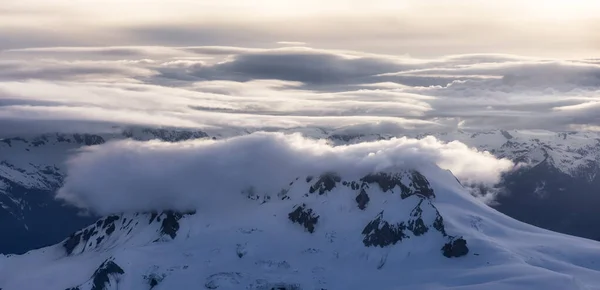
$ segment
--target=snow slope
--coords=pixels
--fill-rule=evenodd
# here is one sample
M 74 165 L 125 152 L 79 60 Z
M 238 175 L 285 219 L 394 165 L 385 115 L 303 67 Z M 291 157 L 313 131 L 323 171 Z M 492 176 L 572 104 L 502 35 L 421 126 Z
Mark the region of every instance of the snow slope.
M 299 177 L 279 192 L 260 194 L 249 192 L 238 195 L 235 208 L 209 209 L 186 213 L 135 213 L 110 216 L 71 236 L 59 244 L 16 256 L 0 257 L 0 286 L 3 290 L 18 289 L 263 289 L 600 289 L 600 243 L 543 230 L 514 220 L 488 207 L 470 195 L 451 173 L 429 164 L 423 164 L 418 168 L 395 168 L 382 172 L 341 176 L 331 172 Z M 459 245 L 463 238 L 469 251 Z

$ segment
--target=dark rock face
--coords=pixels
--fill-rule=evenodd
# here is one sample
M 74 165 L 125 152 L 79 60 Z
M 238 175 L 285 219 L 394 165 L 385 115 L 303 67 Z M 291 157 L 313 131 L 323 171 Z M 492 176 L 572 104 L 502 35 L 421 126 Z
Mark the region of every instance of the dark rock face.
M 85 146 L 99 145 L 105 143 L 105 142 L 104 138 L 98 135 L 90 134 L 74 134 L 73 137 L 78 144 L 87 145 Z
M 376 218 L 372 221 L 363 229 L 362 234 L 364 235 L 363 242 L 366 247 L 375 246 L 383 247 L 395 244 L 403 239 L 408 237 L 404 232 L 406 229 L 406 225 L 402 222 L 398 224 L 391 224 L 384 220 L 383 219 L 383 211 L 378 214 Z
M 113 261 L 108 260 L 103 262 L 99 267 L 94 273 L 92 277 L 93 284 L 91 290 L 107 290 L 107 283 L 110 287 L 110 276 L 117 277 L 124 274 L 124 270 Z
M 358 139 L 364 136 L 365 135 L 359 134 L 352 134 L 354 135 L 346 134 L 333 134 L 329 136 L 328 139 L 333 140 L 337 140 L 347 142 L 345 143 L 350 142 L 356 139 Z
M 151 274 L 143 276 L 144 280 L 146 280 L 151 289 L 152 289 L 158 285 L 163 281 L 166 276 L 165 274 L 161 274 L 151 273 Z
M 166 210 L 161 214 L 152 213 L 152 215 L 150 218 L 150 224 L 156 218 L 157 223 L 162 221 L 160 228 L 160 234 L 169 236 L 172 240 L 177 236 L 177 232 L 179 229 L 179 220 L 187 215 L 191 215 L 196 213 L 195 211 L 185 212 L 178 212 L 170 210 Z
M 428 198 L 435 197 L 435 194 L 428 181 L 422 174 L 416 171 L 410 171 L 409 179 L 410 183 L 407 185 L 402 182 L 402 174 L 376 173 L 367 175 L 360 180 L 363 182 L 369 184 L 377 184 L 383 192 L 393 191 L 397 186 L 400 190 L 401 199 L 405 199 L 413 195 L 419 195 Z
M 414 237 L 418 237 L 424 235 L 434 229 L 441 233 L 443 237 L 448 237 L 445 228 L 443 220 L 438 210 L 429 199 L 420 197 L 418 204 L 412 209 L 407 219 L 401 222 L 391 223 L 384 219 L 384 211 L 380 212 L 375 219 L 368 223 L 362 231 L 363 239 L 363 244 L 368 247 L 373 246 L 385 247 L 392 245 L 412 237 L 407 234 L 412 233 Z M 436 216 L 432 224 L 426 224 L 423 218 L 424 207 L 428 211 L 435 211 Z
M 437 210 L 436 208 L 436 217 L 434 222 L 433 225 L 434 228 L 443 234 L 443 236 L 447 236 L 445 229 L 443 218 Z
M 313 193 L 318 191 L 319 195 L 323 195 L 323 194 L 332 190 L 337 185 L 335 184 L 341 182 L 341 177 L 338 175 L 334 173 L 328 173 L 320 176 L 320 177 L 315 183 L 315 184 L 310 187 L 309 192 Z
M 195 139 L 201 138 L 205 138 L 210 137 L 206 133 L 202 131 L 198 131 L 174 129 L 152 128 L 146 128 L 141 130 L 142 132 L 150 135 L 157 139 L 167 142 L 177 142 Z M 132 131 L 126 130 L 122 133 L 124 137 L 130 138 L 135 137 Z
M 112 260 L 112 259 L 105 260 L 95 271 L 88 281 L 88 283 L 91 282 L 91 290 L 108 290 L 111 286 L 111 280 L 117 283 L 119 277 L 125 273 L 123 269 Z M 82 288 L 82 284 L 74 287 L 68 288 L 65 290 L 78 290 Z
M 128 219 L 118 215 L 112 215 L 99 220 L 88 227 L 71 234 L 62 244 L 67 254 L 70 255 L 83 252 L 91 247 L 94 248 L 98 247 L 119 229 L 123 233 L 128 229 L 127 235 L 139 224 L 139 220 L 134 223 L 134 219 Z M 149 224 L 156 223 L 160 223 L 159 236 L 168 236 L 173 240 L 176 236 L 180 226 L 178 221 L 186 215 L 193 214 L 195 212 L 189 212 L 183 213 L 171 211 L 167 211 L 160 213 L 150 213 Z
M 120 219 L 120 216 L 113 215 L 99 220 L 93 225 L 80 231 L 74 233 L 69 236 L 63 243 L 67 255 L 71 255 L 77 246 L 81 244 L 85 246 L 82 251 L 88 246 L 90 241 L 92 237 L 96 236 L 96 245 L 100 244 L 106 237 L 111 235 L 116 229 L 115 222 Z M 102 235 L 98 236 L 99 233 L 103 233 Z
M 431 189 L 429 181 L 422 174 L 417 171 L 412 171 L 411 174 L 411 183 L 408 185 L 415 188 L 415 191 L 413 193 L 427 198 L 431 197 L 435 197 L 435 195 L 433 189 Z
M 313 233 L 315 229 L 315 225 L 318 223 L 319 216 L 314 214 L 312 209 L 306 208 L 305 203 L 300 206 L 296 206 L 294 210 L 288 214 L 288 217 L 292 222 L 297 223 L 303 226 L 311 233 Z
M 394 175 L 386 173 L 376 173 L 367 175 L 361 179 L 361 181 L 369 184 L 376 183 L 381 189 L 381 190 L 385 192 L 390 191 L 396 187 L 396 186 L 400 187 L 401 191 L 405 192 L 409 191 L 409 188 L 401 182 L 401 176 L 394 174 Z
M 442 250 L 444 256 L 450 258 L 455 257 L 459 257 L 467 255 L 469 251 L 466 240 L 462 238 L 457 238 L 459 239 L 455 239 L 452 241 L 447 243 L 443 246 L 441 250 Z
M 30 143 L 27 140 L 19 137 L 15 137 L 11 138 L 6 138 L 0 139 L 0 142 L 6 143 L 9 147 L 12 147 L 12 142 L 20 141 L 21 142 L 26 143 Z
M 358 205 L 359 209 L 364 210 L 366 207 L 370 199 L 368 195 L 364 189 L 361 189 L 360 193 L 359 194 L 355 199 Z
M 49 140 L 47 136 L 46 135 L 42 135 L 34 138 L 31 143 L 34 147 L 38 147 L 46 144 Z
M 411 231 L 412 231 L 415 236 L 419 236 L 425 234 L 429 229 L 424 223 L 422 219 L 422 214 L 423 210 L 421 209 L 421 205 L 423 201 L 422 199 L 417 206 L 412 210 L 410 215 L 411 217 L 408 222 L 408 224 L 407 228 Z
M 170 236 L 173 240 L 177 235 L 177 231 L 178 231 L 180 226 L 179 224 L 179 220 L 184 216 L 187 214 L 194 214 L 194 212 L 186 213 L 180 213 L 172 211 L 165 211 L 165 216 L 162 220 L 161 230 L 161 234 Z

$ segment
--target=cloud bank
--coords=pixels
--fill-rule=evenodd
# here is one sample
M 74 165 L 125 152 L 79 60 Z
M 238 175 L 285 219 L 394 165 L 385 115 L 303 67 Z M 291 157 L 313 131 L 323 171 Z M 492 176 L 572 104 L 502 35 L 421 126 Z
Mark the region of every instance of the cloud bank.
M 431 136 L 420 140 L 403 138 L 343 146 L 332 146 L 321 140 L 308 139 L 298 134 L 266 133 L 255 133 L 218 141 L 204 140 L 175 143 L 119 141 L 85 149 L 68 161 L 68 176 L 56 197 L 104 215 L 112 213 L 169 209 L 186 210 L 201 209 L 205 211 L 214 210 L 225 210 L 236 207 L 242 191 L 252 187 L 259 193 L 276 194 L 294 179 L 334 171 L 347 178 L 357 178 L 372 172 L 398 169 L 418 169 L 433 164 L 452 171 L 458 178 L 476 183 L 491 184 L 498 182 L 501 173 L 512 168 L 512 162 L 505 159 L 497 159 L 487 152 L 479 152 L 459 142 L 442 143 Z
M 600 62 L 593 59 L 546 59 L 503 54 L 480 54 L 458 55 L 425 59 L 406 56 L 376 54 L 354 51 L 317 49 L 308 47 L 255 48 L 220 46 L 193 46 L 183 47 L 133 46 L 129 47 L 54 47 L 4 50 L 0 57 L 0 121 L 11 126 L 0 126 L 0 135 L 36 130 L 31 124 L 45 122 L 48 131 L 59 131 L 76 123 L 105 124 L 106 129 L 119 125 L 176 126 L 176 127 L 258 129 L 339 128 L 381 123 L 392 124 L 406 130 L 428 132 L 448 130 L 525 129 L 544 129 L 558 131 L 592 129 L 600 126 Z

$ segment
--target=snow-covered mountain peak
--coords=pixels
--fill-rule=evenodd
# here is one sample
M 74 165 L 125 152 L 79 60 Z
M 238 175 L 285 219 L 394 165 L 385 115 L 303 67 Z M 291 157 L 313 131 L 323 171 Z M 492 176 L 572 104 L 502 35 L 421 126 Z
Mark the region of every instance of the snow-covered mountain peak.
M 229 271 L 212 273 L 206 277 L 204 284 L 225 289 L 246 289 L 271 289 L 261 287 L 268 285 L 281 285 L 305 287 L 328 284 L 326 269 L 321 269 L 314 281 L 288 281 L 284 278 L 301 271 L 303 276 L 311 276 L 317 265 L 310 269 L 298 269 L 293 257 L 297 255 L 306 263 L 314 263 L 319 255 L 327 255 L 326 260 L 345 260 L 364 259 L 372 270 L 384 268 L 392 248 L 405 253 L 457 257 L 468 254 L 467 242 L 459 236 L 451 235 L 454 230 L 446 230 L 443 217 L 435 205 L 436 194 L 425 175 L 413 170 L 379 172 L 365 175 L 357 179 L 349 179 L 332 172 L 300 177 L 291 181 L 287 187 L 278 192 L 264 195 L 249 190 L 240 193 L 238 198 L 248 203 L 240 213 L 232 216 L 228 211 L 201 211 L 182 214 L 172 211 L 157 213 L 125 214 L 108 216 L 99 220 L 94 224 L 73 234 L 58 245 L 30 252 L 22 256 L 13 256 L 0 263 L 0 269 L 19 274 L 18 265 L 37 256 L 50 267 L 58 261 L 70 271 L 85 257 L 93 257 L 93 261 L 81 275 L 79 283 L 67 284 L 63 281 L 56 284 L 56 289 L 75 287 L 79 289 L 111 289 L 117 286 L 134 285 L 143 271 L 164 267 L 160 261 L 138 265 L 140 271 L 131 269 L 131 255 L 140 255 L 144 251 L 163 248 L 182 258 L 186 265 L 180 265 L 180 271 L 184 267 L 230 267 Z M 0 285 L 5 289 L 30 289 L 36 283 L 35 279 L 22 279 L 0 275 Z M 93 282 L 108 264 L 123 271 L 118 278 L 104 279 L 107 284 L 100 287 Z M 223 261 L 201 261 L 189 256 L 188 251 L 207 251 L 207 256 L 217 260 L 217 252 L 225 256 Z M 162 272 L 153 274 L 170 290 L 169 283 L 180 283 L 167 276 L 187 274 L 178 272 L 174 273 Z M 232 259 L 246 265 L 255 264 L 255 269 L 236 266 Z M 231 288 L 222 288 L 232 282 Z M 50 285 L 45 285 L 49 289 L 55 289 Z
M 127 142 L 102 145 L 86 152 L 93 154 L 92 162 L 87 175 L 101 180 L 90 194 L 109 200 L 133 190 L 138 194 L 129 200 L 149 206 L 158 204 L 145 201 L 166 190 L 160 204 L 179 204 L 166 202 L 177 197 L 197 211 L 184 213 L 173 209 L 142 210 L 109 215 L 72 234 L 58 244 L 16 256 L 0 256 L 0 289 L 11 289 L 296 289 L 473 289 L 485 284 L 488 289 L 598 289 L 600 273 L 600 246 L 595 242 L 554 233 L 518 222 L 491 209 L 469 194 L 452 173 L 436 166 L 439 155 L 427 153 L 428 144 L 451 151 L 446 160 L 455 161 L 460 146 L 451 147 L 428 140 L 393 140 L 336 148 L 323 143 L 266 134 L 231 141 L 189 142 L 176 144 Z M 436 135 L 438 139 L 452 141 L 456 139 L 474 147 L 534 165 L 546 164 L 553 168 L 561 159 L 560 149 L 575 154 L 590 154 L 573 148 L 594 148 L 586 132 L 557 137 L 545 132 L 498 131 L 476 134 L 463 131 Z M 30 139 L 24 148 L 14 141 L 3 150 L 21 150 L 49 164 L 55 159 L 44 159 L 44 150 L 58 150 L 64 157 L 82 146 L 72 137 L 48 137 L 44 144 L 33 146 Z M 339 139 L 343 144 L 386 139 L 390 136 L 364 134 L 357 137 Z M 135 146 L 136 158 L 127 161 L 139 167 L 110 166 L 129 153 L 127 146 Z M 135 132 L 129 137 L 138 140 L 158 139 L 154 133 Z M 194 134 L 157 134 L 170 141 Z M 120 133 L 116 135 L 98 135 L 105 141 L 128 138 Z M 135 185 L 119 177 L 138 173 Z M 298 143 L 284 149 L 264 145 L 282 145 L 291 140 Z M 158 154 L 168 156 L 157 163 L 145 162 Z M 273 155 L 290 153 L 289 147 L 298 159 L 283 155 L 273 159 Z M 411 158 L 411 152 L 418 152 L 427 158 Z M 478 170 L 496 159 L 479 162 Z M 253 181 L 259 186 L 237 187 L 231 183 L 251 185 Z M 315 146 L 316 151 L 304 151 L 308 145 Z M 471 157 L 488 155 L 473 151 Z M 562 146 L 572 138 L 575 145 Z M 79 185 L 90 186 L 85 177 Z M 259 167 L 248 172 L 248 164 Z M 98 189 L 120 189 L 116 193 Z M 225 144 L 243 145 L 223 148 Z M 117 199 L 103 205 L 115 205 Z M 177 150 L 175 155 L 164 148 Z M 311 170 L 307 169 L 324 168 L 335 170 Z M 332 131 L 320 133 L 333 136 Z
M 257 192 L 249 189 L 232 196 L 246 205 L 235 210 L 200 210 L 184 214 L 175 212 L 124 214 L 105 217 L 89 227 L 75 233 L 59 244 L 22 255 L 0 258 L 0 288 L 5 289 L 77 289 L 352 289 L 470 289 L 485 285 L 486 289 L 543 289 L 555 287 L 562 289 L 595 289 L 600 281 L 600 266 L 594 263 L 600 256 L 600 246 L 594 242 L 549 232 L 513 220 L 489 208 L 468 194 L 451 173 L 432 166 L 419 171 L 408 169 L 395 169 L 354 176 L 328 172 L 299 177 L 277 192 Z
M 239 209 L 252 212 L 257 208 L 276 209 L 288 207 L 287 219 L 303 228 L 311 234 L 321 227 L 319 222 L 320 216 L 333 215 L 331 206 L 343 206 L 345 214 L 361 214 L 368 211 L 373 219 L 363 229 L 363 245 L 385 247 L 409 238 L 423 235 L 430 230 L 437 231 L 450 240 L 454 239 L 445 232 L 442 218 L 432 202 L 436 195 L 425 176 L 414 170 L 404 170 L 390 173 L 382 172 L 367 175 L 355 180 L 344 179 L 336 173 L 329 172 L 314 176 L 299 177 L 290 182 L 288 186 L 276 192 L 259 194 L 251 188 L 240 193 L 239 199 L 245 200 L 245 205 Z M 180 228 L 179 220 L 195 221 L 196 211 L 183 213 L 168 210 L 163 212 L 110 215 L 99 220 L 94 224 L 74 233 L 62 243 L 67 255 L 75 255 L 93 251 L 106 251 L 116 247 L 142 246 L 152 243 L 176 238 Z M 220 218 L 224 211 L 200 211 L 197 215 L 203 218 Z M 395 208 L 385 210 L 388 199 L 399 199 L 399 202 L 390 202 Z M 404 205 L 399 209 L 398 204 Z

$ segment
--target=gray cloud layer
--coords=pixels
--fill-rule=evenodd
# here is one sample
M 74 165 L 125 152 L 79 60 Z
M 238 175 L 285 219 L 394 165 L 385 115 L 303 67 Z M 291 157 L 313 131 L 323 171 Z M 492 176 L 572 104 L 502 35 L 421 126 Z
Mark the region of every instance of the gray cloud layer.
M 0 55 L 0 110 L 1 134 L 33 129 L 31 125 L 38 121 L 50 122 L 47 130 L 59 130 L 77 123 L 116 125 L 131 124 L 157 126 L 262 128 L 341 127 L 375 123 L 390 124 L 406 129 L 426 130 L 516 128 L 563 130 L 596 128 L 600 126 L 600 64 L 595 60 L 566 60 L 544 59 L 498 54 L 459 55 L 429 59 L 374 54 L 351 51 L 328 50 L 289 46 L 273 49 L 233 47 L 66 47 L 5 50 Z

